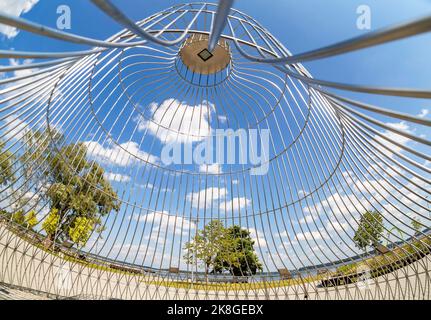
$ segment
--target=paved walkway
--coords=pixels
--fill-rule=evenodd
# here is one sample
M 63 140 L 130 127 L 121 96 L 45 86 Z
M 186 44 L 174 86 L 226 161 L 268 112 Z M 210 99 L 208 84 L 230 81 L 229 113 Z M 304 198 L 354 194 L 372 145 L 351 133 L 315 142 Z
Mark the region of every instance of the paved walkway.
M 21 239 L 4 227 L 0 225 L 0 283 L 26 288 L 56 296 L 83 299 L 170 299 L 178 300 L 187 299 L 430 299 L 430 289 L 431 281 L 430 274 L 431 260 L 428 256 L 404 268 L 387 275 L 359 283 L 329 288 L 320 288 L 318 282 L 273 288 L 250 289 L 246 283 L 246 290 L 209 291 L 190 289 L 181 289 L 154 285 L 155 276 L 141 276 L 90 268 L 78 263 L 69 262 L 58 256 L 53 255 Z M 33 299 L 33 294 L 5 289 L 2 291 L 0 286 L 0 297 L 15 297 Z
M 4 284 L 0 284 L 0 300 L 49 300 L 49 298 L 45 295 L 37 293 L 34 293 Z

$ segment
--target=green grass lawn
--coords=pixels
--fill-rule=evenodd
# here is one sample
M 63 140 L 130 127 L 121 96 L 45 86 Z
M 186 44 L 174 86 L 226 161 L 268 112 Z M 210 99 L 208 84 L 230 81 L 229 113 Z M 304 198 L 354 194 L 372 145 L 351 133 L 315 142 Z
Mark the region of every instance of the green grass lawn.
M 428 255 L 431 251 L 431 239 L 429 236 L 425 236 L 411 243 L 407 244 L 388 252 L 384 254 L 374 256 L 367 259 L 363 261 L 342 266 L 336 269 L 338 274 L 347 275 L 356 274 L 358 270 L 371 269 L 371 270 L 384 267 L 389 266 L 393 264 L 400 263 L 407 259 L 414 259 L 416 255 L 420 252 Z

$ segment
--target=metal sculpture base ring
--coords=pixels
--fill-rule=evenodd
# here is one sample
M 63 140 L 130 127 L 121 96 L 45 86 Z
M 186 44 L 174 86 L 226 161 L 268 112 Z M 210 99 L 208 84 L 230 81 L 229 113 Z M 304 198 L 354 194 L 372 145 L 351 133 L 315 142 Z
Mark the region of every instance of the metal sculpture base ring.
M 215 74 L 225 69 L 231 63 L 231 56 L 229 46 L 224 39 L 220 40 L 213 52 L 208 52 L 208 36 L 204 35 L 194 34 L 186 40 L 179 53 L 184 64 L 190 70 L 195 73 L 206 75 Z

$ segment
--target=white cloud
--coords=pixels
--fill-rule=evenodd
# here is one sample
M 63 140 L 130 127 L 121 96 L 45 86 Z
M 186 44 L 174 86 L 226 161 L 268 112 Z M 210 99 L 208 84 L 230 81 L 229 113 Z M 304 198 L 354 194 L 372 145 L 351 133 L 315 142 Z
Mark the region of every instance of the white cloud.
M 395 208 L 387 202 L 383 207 L 384 209 L 383 214 L 390 224 L 400 227 L 405 232 L 411 234 L 412 230 L 401 224 L 404 223 L 410 227 L 412 218 L 421 220 L 418 216 L 418 213 L 428 218 L 429 214 L 427 201 L 417 195 L 422 195 L 426 200 L 426 195 L 419 188 L 427 189 L 430 184 L 418 178 L 414 177 L 407 183 L 399 189 L 400 193 L 398 199 L 404 206 L 399 205 Z M 421 221 L 429 227 L 429 221 L 423 219 Z M 415 186 L 413 183 L 414 183 L 420 187 Z
M 131 181 L 131 177 L 127 175 L 123 175 L 118 173 L 107 172 L 106 174 L 105 172 L 105 178 L 109 180 L 110 181 L 124 183 L 130 182 Z
M 311 230 L 297 235 L 299 240 L 311 239 L 312 234 L 319 241 L 329 238 L 336 242 L 342 239 L 350 243 L 361 213 L 367 210 L 378 210 L 384 215 L 385 229 L 390 229 L 394 226 L 401 228 L 405 234 L 413 234 L 410 227 L 412 219 L 418 218 L 418 214 L 428 215 L 426 200 L 417 195 L 426 196 L 420 188 L 426 189 L 429 185 L 422 180 L 412 176 L 407 183 L 397 187 L 389 182 L 395 183 L 394 178 L 398 177 L 402 171 L 397 173 L 394 166 L 387 166 L 382 163 L 376 163 L 368 168 L 379 172 L 383 177 L 376 179 L 369 175 L 359 178 L 355 176 L 345 181 L 344 185 L 348 185 L 354 190 L 346 193 L 335 192 L 313 206 L 304 206 L 303 211 L 309 214 L 301 222 L 307 222 Z M 316 227 L 307 220 L 311 214 L 315 217 L 320 215 L 325 225 L 324 227 Z M 392 234 L 389 238 L 393 241 L 397 240 Z M 379 168 L 377 164 L 380 164 L 384 169 Z M 286 232 L 279 236 L 287 236 Z M 425 219 L 420 219 L 423 223 Z M 319 235 L 319 230 L 323 236 Z M 384 177 L 391 182 L 386 181 Z
M 306 231 L 308 232 L 298 233 L 296 235 L 296 239 L 299 241 L 303 241 L 307 239 L 308 241 L 312 241 L 314 237 L 314 240 L 321 240 L 322 238 L 322 234 L 318 231 L 312 231 L 310 232 Z
M 302 198 L 303 197 L 307 194 L 306 191 L 302 190 L 301 188 L 299 191 L 298 189 L 298 197 Z
M 353 194 L 341 194 L 336 192 L 320 202 L 319 202 L 312 206 L 305 206 L 302 211 L 316 218 L 315 219 L 317 222 L 316 217 L 324 212 L 333 214 L 340 218 L 344 217 L 348 217 L 352 214 L 357 212 L 358 210 L 363 211 L 370 209 L 371 205 L 363 198 L 357 197 Z
M 142 132 L 148 130 L 148 132 L 156 137 L 163 143 L 171 143 L 175 142 L 182 143 L 189 143 L 203 140 L 213 132 L 210 123 L 210 114 L 214 109 L 214 105 L 209 102 L 205 102 L 196 106 L 192 106 L 174 99 L 168 99 L 159 105 L 156 103 L 151 103 L 149 107 L 152 114 L 151 121 L 140 117 L 134 118 L 138 125 L 138 130 Z
M 223 212 L 238 211 L 246 208 L 250 206 L 251 200 L 245 197 L 236 197 L 230 200 L 225 199 L 229 191 L 225 188 L 210 187 L 197 192 L 187 194 L 187 200 L 192 203 L 192 207 L 201 209 L 206 208 L 219 208 Z M 214 202 L 218 202 L 218 205 Z
M 299 222 L 301 224 L 310 224 L 314 222 L 315 220 L 312 215 L 306 215 L 306 216 L 300 219 Z
M 156 240 L 156 238 L 160 236 L 159 230 L 164 235 L 166 231 L 169 235 L 174 233 L 177 235 L 183 234 L 187 234 L 191 230 L 195 230 L 196 224 L 192 222 L 186 218 L 180 216 L 176 216 L 170 215 L 168 211 L 159 211 L 155 212 L 152 212 L 145 215 L 135 214 L 132 219 L 140 223 L 144 223 L 149 226 L 154 225 L 150 232 L 152 240 Z
M 0 134 L 4 134 L 4 139 L 21 140 L 26 133 L 33 129 L 37 130 L 46 129 L 46 115 L 44 111 L 47 101 L 50 97 L 48 94 L 40 95 L 40 90 L 39 85 L 43 84 L 46 80 L 44 75 L 39 75 L 29 78 L 15 81 L 5 85 L 0 88 L 0 97 L 5 98 L 10 98 L 13 96 L 19 96 L 20 98 L 33 99 L 37 96 L 40 100 L 37 104 L 32 103 L 27 107 L 34 109 L 34 114 L 38 114 L 24 121 L 18 113 L 26 113 L 28 108 L 14 113 L 15 109 L 14 107 L 10 113 L 11 115 L 4 120 L 5 126 Z M 30 76 L 39 70 L 37 69 L 24 69 L 20 70 L 15 70 L 12 75 L 12 77 L 21 77 Z M 34 60 L 28 59 L 23 60 L 21 64 L 17 59 L 9 59 L 10 66 L 14 66 L 31 64 Z M 61 98 L 62 94 L 60 90 L 57 87 L 52 97 L 55 100 Z M 61 126 L 51 122 L 50 125 L 51 129 L 54 129 L 61 133 L 63 132 Z M 16 99 L 12 100 L 8 100 L 6 104 L 12 104 Z M 29 89 L 29 85 L 33 87 L 33 89 Z
M 3 12 L 13 16 L 18 17 L 25 13 L 29 12 L 33 7 L 33 6 L 37 4 L 39 0 L 0 0 L 0 12 Z M 19 31 L 16 28 L 5 25 L 0 24 L 0 33 L 4 34 L 7 38 L 11 39 L 17 35 Z
M 35 68 L 30 68 L 28 69 L 21 69 L 13 71 L 11 78 L 18 78 L 25 77 L 24 79 L 18 80 L 8 83 L 0 88 L 0 96 L 3 98 L 9 98 L 13 96 L 24 96 L 28 99 L 37 96 L 41 99 L 37 105 L 29 105 L 38 108 L 44 108 L 48 99 L 52 99 L 52 102 L 62 100 L 62 93 L 59 88 L 55 88 L 54 92 L 52 92 L 52 96 L 49 94 L 41 94 L 39 86 L 45 84 L 47 80 L 47 74 L 32 75 L 41 69 Z M 32 59 L 24 59 L 20 64 L 20 61 L 16 59 L 9 59 L 9 65 L 13 67 L 27 65 L 34 63 Z M 55 126 L 52 122 L 50 126 Z
M 419 112 L 418 117 L 422 118 L 426 117 L 429 113 L 429 109 L 422 109 L 420 113 Z
M 250 206 L 251 204 L 251 200 L 245 197 L 236 197 L 231 200 L 225 201 L 221 203 L 220 204 L 220 210 L 225 211 L 223 210 L 230 211 L 238 211 L 243 210 Z
M 221 168 L 220 164 L 215 163 L 210 165 L 203 164 L 199 166 L 199 172 L 203 173 L 212 174 L 219 174 L 223 173 L 222 166 Z
M 22 140 L 25 135 L 26 134 L 33 129 L 34 130 L 45 130 L 47 127 L 45 122 L 42 122 L 45 120 L 40 117 L 36 119 L 32 119 L 31 122 L 36 124 L 32 125 L 28 122 L 21 119 L 15 115 L 10 115 L 3 120 L 4 126 L 0 135 L 1 140 L 2 139 L 15 141 L 13 140 Z M 55 129 L 57 132 L 62 133 L 63 131 L 61 127 L 57 125 L 50 125 L 51 130 Z
M 99 248 L 104 246 L 102 245 L 105 243 L 100 234 L 96 233 L 92 233 L 91 237 L 90 238 L 85 245 L 84 248 L 85 249 L 93 253 L 97 253 Z
M 191 203 L 194 208 L 198 208 L 199 207 L 201 209 L 206 208 L 210 208 L 213 204 L 213 202 L 226 197 L 227 193 L 227 189 L 225 188 L 221 188 L 209 187 L 211 188 L 204 189 L 198 192 L 190 193 L 187 196 L 187 200 Z
M 394 155 L 403 151 L 400 147 L 395 145 L 382 137 L 376 137 L 376 140 L 380 142 L 389 148 L 389 150 L 385 149 L 379 145 L 376 145 L 376 147 L 389 157 L 393 157 Z M 406 137 L 389 130 L 386 130 L 382 133 L 385 137 L 404 146 L 408 144 L 411 140 Z M 400 131 L 403 131 L 407 133 L 412 133 L 409 126 L 404 122 L 400 122 L 398 123 L 385 123 L 389 126 Z
M 349 228 L 349 224 L 346 222 L 339 222 L 334 220 L 334 221 L 329 222 L 328 220 L 326 227 L 326 230 L 330 232 L 333 231 L 337 232 L 341 234 L 345 233 Z
M 30 129 L 28 123 L 20 119 L 15 115 L 11 115 L 4 119 L 5 126 L 3 130 L 2 130 L 4 135 L 2 139 L 10 140 L 8 139 L 15 140 L 21 140 L 24 136 Z
M 267 247 L 267 243 L 265 239 L 265 237 L 262 231 L 258 230 L 257 230 L 254 228 L 248 228 L 248 230 L 252 239 L 255 243 L 255 245 L 257 245 L 262 248 L 265 247 Z
M 88 141 L 84 143 L 87 147 L 89 156 L 99 162 L 109 165 L 114 165 L 124 167 L 136 164 L 136 163 L 143 162 L 141 163 L 147 162 L 155 164 L 159 161 L 158 157 L 152 155 L 139 149 L 139 147 L 137 143 L 130 141 L 119 145 L 115 145 L 112 147 L 103 147 L 100 143 L 93 141 Z
M 219 115 L 218 118 L 220 122 L 224 124 L 225 123 L 227 122 L 227 116 L 223 115 Z
M 21 69 L 13 71 L 14 78 L 15 77 L 24 77 L 30 75 L 39 69 Z M 35 61 L 32 59 L 24 59 L 21 64 L 20 64 L 19 60 L 12 58 L 10 59 L 9 60 L 9 65 L 14 67 L 22 65 L 26 65 L 31 64 Z

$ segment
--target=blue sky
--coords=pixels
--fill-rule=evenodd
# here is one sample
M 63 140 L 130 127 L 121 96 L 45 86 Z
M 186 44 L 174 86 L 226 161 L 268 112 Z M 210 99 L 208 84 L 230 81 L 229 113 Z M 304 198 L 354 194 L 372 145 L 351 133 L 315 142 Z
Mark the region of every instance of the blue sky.
M 367 33 L 356 28 L 357 15 L 356 10 L 359 5 L 369 5 L 371 9 L 373 30 L 407 20 L 431 14 L 431 1 L 423 0 L 376 0 L 372 1 L 358 0 L 332 0 L 286 1 L 238 0 L 234 7 L 257 19 L 263 25 L 293 53 L 298 53 L 330 44 Z M 431 45 L 431 33 L 409 39 L 353 53 L 308 63 L 304 65 L 315 78 L 347 83 L 394 87 L 431 88 Z M 57 17 L 56 8 L 63 3 L 69 5 L 72 11 L 72 28 L 70 32 L 99 39 L 105 39 L 122 29 L 85 0 L 41 0 L 22 17 L 55 28 Z M 11 49 L 23 51 L 65 51 L 82 50 L 83 46 L 57 41 L 21 32 L 15 37 L 10 39 L 3 36 L 0 49 Z M 355 99 L 411 114 L 418 115 L 431 108 L 431 104 L 428 100 L 395 98 L 347 93 L 342 93 Z M 164 0 L 152 1 L 123 0 L 114 2 L 132 18 L 138 20 L 182 1 L 170 1 Z M 412 126 L 406 127 L 399 123 L 394 123 L 398 127 L 405 128 L 419 135 L 423 135 L 429 138 L 429 128 Z M 271 220 L 254 225 L 255 233 L 268 233 L 267 229 Z M 279 238 L 269 245 L 269 238 L 265 243 L 269 251 L 283 250 Z M 137 245 L 123 229 L 120 234 L 130 248 Z M 131 202 L 137 201 L 136 196 L 118 186 L 119 190 L 125 191 L 124 199 L 129 198 Z M 240 193 L 246 193 L 254 197 L 258 190 L 243 189 Z M 308 234 L 302 233 L 303 240 L 308 238 L 317 230 L 311 230 Z M 201 183 L 197 183 L 192 189 L 199 192 Z M 276 183 L 275 178 L 271 177 L 267 184 Z M 177 197 L 188 195 L 178 190 Z M 306 212 L 299 205 L 294 210 Z M 111 240 L 109 247 L 120 243 Z M 279 216 L 288 214 L 284 211 L 280 211 Z M 275 262 L 269 267 L 275 270 Z M 386 122 L 386 118 L 376 117 Z M 264 205 L 259 211 L 266 210 Z M 271 205 L 267 205 L 266 209 L 270 209 Z M 123 212 L 125 216 L 131 212 Z M 325 245 L 319 242 L 318 246 Z
M 359 5 L 370 5 L 372 16 L 372 30 L 426 15 L 431 12 L 431 0 L 376 0 L 372 1 L 356 0 L 337 0 L 327 1 L 315 0 L 301 1 L 271 0 L 269 6 L 267 1 L 251 0 L 236 0 L 235 7 L 254 17 L 270 31 L 293 53 L 297 53 L 316 48 L 366 33 L 366 30 L 358 30 L 356 26 L 357 15 L 356 10 Z M 364 83 L 382 86 L 430 88 L 431 84 L 429 72 L 431 68 L 431 47 L 429 43 L 431 35 L 426 34 L 417 37 L 369 49 L 304 64 L 314 77 L 321 79 L 360 84 Z M 71 32 L 100 39 L 104 39 L 122 29 L 85 0 L 66 1 L 62 0 L 41 0 L 24 17 L 55 28 L 57 17 L 56 9 L 59 5 L 67 3 L 72 11 L 72 28 Z M 0 48 L 5 49 L 14 48 L 18 50 L 35 49 L 35 44 L 43 51 L 62 51 L 82 49 L 82 46 L 54 41 L 22 32 L 19 36 L 10 40 L 3 38 Z M 153 0 L 149 1 L 124 0 L 115 2 L 131 17 L 137 20 L 182 1 Z M 421 109 L 430 107 L 427 100 L 408 101 L 404 99 L 372 96 L 363 97 L 374 104 L 386 105 L 391 108 L 414 114 L 420 113 Z

